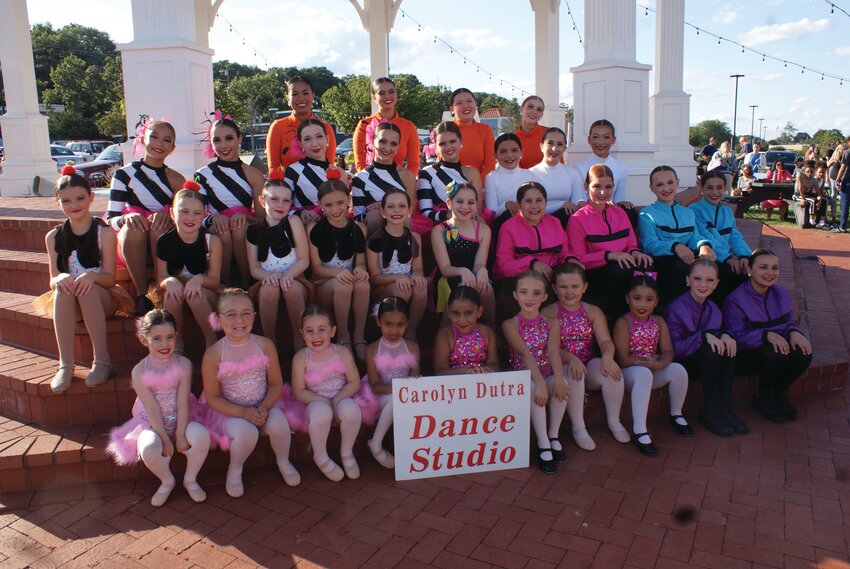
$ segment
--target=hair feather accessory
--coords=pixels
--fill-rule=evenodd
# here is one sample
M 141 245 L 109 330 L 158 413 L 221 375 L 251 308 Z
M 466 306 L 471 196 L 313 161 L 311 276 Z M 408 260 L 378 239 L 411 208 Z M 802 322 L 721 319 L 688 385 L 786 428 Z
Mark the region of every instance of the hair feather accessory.
M 152 120 L 150 116 L 146 114 L 141 114 L 135 128 L 134 145 L 134 152 L 133 154 L 134 158 L 140 158 L 144 157 L 144 142 L 145 134 L 148 125 Z
M 232 121 L 230 114 L 223 115 L 221 109 L 214 109 L 215 111 L 209 114 L 215 118 L 203 121 L 209 123 L 209 127 L 207 130 L 206 137 L 201 141 L 204 143 L 203 150 L 204 154 L 209 158 L 215 158 L 216 156 L 211 140 L 212 136 L 211 132 L 212 128 L 216 121 L 223 119 L 231 119 Z
M 69 164 L 62 167 L 60 174 L 63 176 L 70 176 L 78 173 L 77 172 L 76 170 L 73 166 Z
M 211 312 L 209 316 L 208 322 L 210 327 L 213 331 L 221 331 L 222 329 L 218 316 L 215 312 Z

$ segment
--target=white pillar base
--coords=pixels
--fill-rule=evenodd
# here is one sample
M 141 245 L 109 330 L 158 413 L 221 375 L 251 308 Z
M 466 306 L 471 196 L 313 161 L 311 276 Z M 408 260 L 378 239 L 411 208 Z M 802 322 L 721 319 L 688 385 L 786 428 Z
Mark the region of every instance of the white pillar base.
M 561 108 L 556 103 L 554 108 L 546 108 L 539 122 L 542 125 L 548 127 L 556 127 L 566 131 L 566 110 Z
M 6 145 L 3 172 L 0 176 L 0 197 L 37 195 L 33 186 L 34 177 L 38 176 L 43 179 L 40 185 L 42 195 L 51 195 L 49 188 L 58 178 L 57 163 L 50 158 L 47 118 L 39 114 L 18 113 L 14 115 L 8 113 L 0 117 L 0 125 L 7 141 L 14 141 L 14 145 Z

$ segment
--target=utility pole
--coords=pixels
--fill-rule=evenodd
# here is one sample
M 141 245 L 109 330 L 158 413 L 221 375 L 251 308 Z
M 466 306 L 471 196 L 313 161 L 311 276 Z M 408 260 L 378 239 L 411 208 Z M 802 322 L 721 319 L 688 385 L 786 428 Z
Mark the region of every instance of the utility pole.
M 731 148 L 734 153 L 734 141 L 736 137 L 737 108 L 738 92 L 738 87 L 739 79 L 746 76 L 743 74 L 734 74 L 729 77 L 735 79 L 735 92 L 734 101 L 733 122 L 732 137 L 730 143 Z

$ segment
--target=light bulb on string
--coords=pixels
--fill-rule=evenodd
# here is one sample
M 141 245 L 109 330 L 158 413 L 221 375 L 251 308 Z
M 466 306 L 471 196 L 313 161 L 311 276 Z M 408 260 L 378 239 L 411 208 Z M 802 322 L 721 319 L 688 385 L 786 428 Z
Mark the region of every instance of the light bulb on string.
M 765 62 L 765 57 L 766 56 L 762 55 L 762 62 Z
M 699 36 L 700 34 L 700 29 L 698 28 L 696 28 L 696 35 Z
M 719 37 L 718 38 L 717 44 L 720 45 L 721 43 L 721 39 L 723 38 Z

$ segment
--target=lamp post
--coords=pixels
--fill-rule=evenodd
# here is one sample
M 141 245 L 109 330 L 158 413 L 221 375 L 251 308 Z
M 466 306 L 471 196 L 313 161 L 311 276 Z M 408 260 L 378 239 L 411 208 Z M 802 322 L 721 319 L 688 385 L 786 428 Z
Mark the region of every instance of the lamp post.
M 760 117 L 759 122 L 760 120 L 759 137 L 763 139 L 764 139 L 763 132 L 763 121 L 765 120 L 764 117 Z
M 748 106 L 752 109 L 751 128 L 751 138 L 755 139 L 754 134 L 754 119 L 755 109 L 758 108 L 758 105 L 752 105 Z
M 737 108 L 738 88 L 739 79 L 746 76 L 743 74 L 734 74 L 729 77 L 735 79 L 735 92 L 734 101 L 733 122 L 732 137 L 730 141 L 730 145 L 733 150 L 734 148 L 734 141 L 736 137 Z

